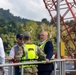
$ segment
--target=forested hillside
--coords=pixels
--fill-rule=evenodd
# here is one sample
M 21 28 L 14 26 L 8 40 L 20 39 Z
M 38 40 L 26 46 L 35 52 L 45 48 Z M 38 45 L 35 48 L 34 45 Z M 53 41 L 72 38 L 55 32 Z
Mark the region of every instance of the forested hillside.
M 11 12 L 10 14 L 10 10 L 6 10 L 0 9 L 0 20 L 5 20 L 7 22 L 12 21 L 22 23 L 24 23 L 30 20 L 22 18 L 21 18 L 18 16 L 14 16 Z
M 4 45 L 5 51 L 7 54 L 8 54 L 12 46 L 15 45 L 16 41 L 16 34 L 20 33 L 24 33 L 25 31 L 29 31 L 31 33 L 32 37 L 32 42 L 36 43 L 37 45 L 39 41 L 38 36 L 39 38 L 39 32 L 42 30 L 46 30 L 49 34 L 49 38 L 53 43 L 54 47 L 54 51 L 56 51 L 57 47 L 57 40 L 56 42 L 57 31 L 56 26 L 55 26 L 53 21 L 51 18 L 50 22 L 45 18 L 42 19 L 41 22 L 35 21 L 33 20 L 23 19 L 17 16 L 15 16 L 12 14 L 11 14 L 9 10 L 6 10 L 0 9 L 0 37 L 2 37 Z M 69 38 L 66 38 L 67 41 L 66 42 L 68 46 L 68 43 L 73 50 L 74 48 L 73 44 L 72 46 L 70 40 L 67 39 Z M 70 24 L 66 26 L 71 28 L 72 24 L 73 26 L 73 21 L 72 20 L 68 22 L 68 21 L 65 22 Z M 65 32 L 63 33 L 62 33 L 64 37 L 69 33 Z M 64 29 L 63 25 L 61 25 L 61 29 Z M 75 38 L 75 35 L 72 35 L 73 38 Z
M 10 14 L 10 10 L 5 10 L 1 8 L 0 11 L 0 37 L 2 37 L 4 45 L 5 51 L 8 53 L 12 46 L 16 43 L 16 39 L 15 38 L 16 34 L 25 32 L 26 31 L 30 31 L 32 35 L 33 36 L 32 41 L 37 41 L 38 37 L 37 39 L 38 36 L 38 33 L 40 29 L 39 26 L 40 28 L 41 22 L 30 20 L 22 18 L 18 16 L 14 16 L 11 12 Z M 42 22 L 49 23 L 47 20 L 48 19 L 43 19 Z

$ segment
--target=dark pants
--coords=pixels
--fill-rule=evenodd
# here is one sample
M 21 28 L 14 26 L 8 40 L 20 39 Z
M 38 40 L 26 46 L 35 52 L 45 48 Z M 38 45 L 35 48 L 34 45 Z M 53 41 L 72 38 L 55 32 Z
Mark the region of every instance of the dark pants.
M 39 74 L 37 75 L 51 75 L 52 71 L 41 71 L 37 73 Z
M 21 73 L 19 67 L 15 68 L 15 75 L 21 75 Z

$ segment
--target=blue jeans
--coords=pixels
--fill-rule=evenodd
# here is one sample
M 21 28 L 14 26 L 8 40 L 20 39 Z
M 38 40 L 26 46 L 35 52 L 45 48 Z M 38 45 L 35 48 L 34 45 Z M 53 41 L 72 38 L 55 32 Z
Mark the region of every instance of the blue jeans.
M 21 73 L 19 67 L 18 67 L 16 68 L 15 69 L 15 74 L 13 75 L 21 75 Z

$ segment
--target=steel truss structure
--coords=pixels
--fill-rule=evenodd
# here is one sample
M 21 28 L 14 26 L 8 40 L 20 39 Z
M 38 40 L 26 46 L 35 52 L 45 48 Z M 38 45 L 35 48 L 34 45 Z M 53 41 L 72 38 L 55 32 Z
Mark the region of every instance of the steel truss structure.
M 65 42 L 66 49 L 67 49 L 69 53 L 73 58 L 73 55 L 72 55 L 75 51 L 76 53 L 75 49 L 76 51 L 76 0 L 60 0 L 60 21 L 61 29 L 60 27 L 61 32 L 60 30 L 61 40 L 62 38 L 63 42 Z M 56 18 L 55 18 L 57 14 L 57 0 L 43 0 L 44 3 L 46 8 L 48 11 L 55 25 L 57 25 Z M 65 34 L 66 31 L 67 34 Z M 68 43 L 69 41 L 69 45 Z

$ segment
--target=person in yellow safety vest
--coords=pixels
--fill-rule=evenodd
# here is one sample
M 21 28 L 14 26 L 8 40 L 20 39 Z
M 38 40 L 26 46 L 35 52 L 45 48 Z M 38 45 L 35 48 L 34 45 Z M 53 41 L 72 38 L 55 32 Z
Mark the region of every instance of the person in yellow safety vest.
M 38 47 L 43 50 L 44 50 L 44 48 L 47 42 L 51 40 L 47 40 Z M 51 59 L 55 59 L 55 57 L 56 56 L 52 55 Z
M 45 60 L 45 55 L 41 49 L 36 45 L 32 43 L 31 42 L 31 36 L 29 32 L 25 32 L 24 35 L 24 39 L 25 43 L 23 47 L 24 47 L 24 50 L 25 54 L 22 58 L 21 60 L 22 62 L 25 61 L 26 62 L 27 61 L 31 61 L 31 62 L 39 59 L 40 60 Z M 24 65 L 23 67 L 24 71 L 23 69 L 24 74 L 22 75 L 37 75 L 38 70 L 37 69 L 37 65 L 33 65 L 35 64 L 31 65 Z
M 54 53 L 53 52 L 53 45 L 51 41 L 47 39 L 50 37 L 48 37 L 48 33 L 45 31 L 41 31 L 40 34 L 40 38 L 39 36 L 40 42 L 40 47 L 44 52 L 46 55 L 46 60 L 47 64 L 38 64 L 38 75 L 50 75 L 54 69 L 54 67 L 53 63 L 48 64 L 49 60 L 50 62 Z

